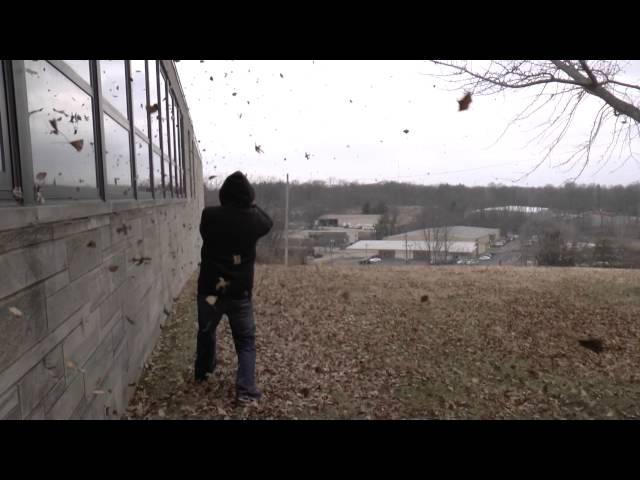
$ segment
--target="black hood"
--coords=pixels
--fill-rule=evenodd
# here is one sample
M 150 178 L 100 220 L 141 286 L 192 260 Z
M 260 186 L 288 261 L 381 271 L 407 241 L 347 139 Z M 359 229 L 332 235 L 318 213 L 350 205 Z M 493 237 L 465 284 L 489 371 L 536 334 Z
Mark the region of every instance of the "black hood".
M 236 172 L 227 177 L 220 190 L 219 195 L 221 205 L 243 207 L 249 207 L 253 202 L 255 198 L 255 193 L 253 188 L 244 174 L 237 170 Z

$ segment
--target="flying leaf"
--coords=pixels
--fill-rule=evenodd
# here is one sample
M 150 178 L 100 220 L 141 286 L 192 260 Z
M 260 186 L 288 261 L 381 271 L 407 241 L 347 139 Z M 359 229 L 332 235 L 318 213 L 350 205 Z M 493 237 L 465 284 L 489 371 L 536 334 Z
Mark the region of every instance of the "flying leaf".
M 280 77 L 283 78 L 284 78 L 283 74 L 281 73 L 280 72 Z
M 471 95 L 470 93 L 466 93 L 464 97 L 460 100 L 458 100 L 459 106 L 459 111 L 467 110 L 469 107 L 469 105 L 472 101 Z
M 57 120 L 55 119 L 50 119 L 49 122 L 53 129 L 53 133 L 57 135 L 59 134 L 59 131 L 57 125 Z
M 410 130 L 406 129 L 402 131 L 406 134 L 410 133 L 409 132 L 409 131 Z
M 69 142 L 79 153 L 82 150 L 83 146 L 83 139 L 78 139 L 80 140 L 76 140 Z
M 255 151 L 258 153 L 264 153 L 260 145 L 255 144 Z
M 90 248 L 96 248 L 96 244 L 95 241 L 91 240 L 92 241 L 88 242 L 87 247 Z
M 217 297 L 212 295 L 210 295 L 205 298 L 205 299 L 208 304 L 212 306 L 215 305 L 216 301 L 217 301 Z
M 18 309 L 19 308 L 13 307 L 9 307 L 9 312 L 13 315 L 17 317 L 21 317 L 23 316 L 23 312 Z
M 309 160 L 311 155 L 309 153 L 305 152 L 305 157 L 308 161 Z
M 18 202 L 22 202 L 23 200 L 23 193 L 21 187 L 15 187 L 12 191 L 13 198 Z
M 148 112 L 152 114 L 153 113 L 157 112 L 159 107 L 158 106 L 157 102 L 156 104 L 151 105 L 147 105 L 147 107 L 146 108 Z
M 210 76 L 210 81 L 213 81 L 213 76 Z
M 233 92 L 232 95 L 232 96 L 236 96 L 237 94 L 237 92 Z
M 224 290 L 225 290 L 228 285 L 230 285 L 231 282 L 229 281 L 225 281 L 225 279 L 221 277 L 220 276 L 218 282 L 216 285 L 216 291 L 221 289 Z
M 35 176 L 36 180 L 37 180 L 41 182 L 42 181 L 46 178 L 47 174 L 47 172 L 39 172 L 38 174 L 37 172 L 36 178 Z
M 590 338 L 585 340 L 579 340 L 579 344 L 584 347 L 597 353 L 601 353 L 604 349 L 603 342 L 601 339 L 594 338 Z
M 215 176 L 217 175 L 212 175 L 207 178 L 210 180 L 211 180 L 217 177 Z

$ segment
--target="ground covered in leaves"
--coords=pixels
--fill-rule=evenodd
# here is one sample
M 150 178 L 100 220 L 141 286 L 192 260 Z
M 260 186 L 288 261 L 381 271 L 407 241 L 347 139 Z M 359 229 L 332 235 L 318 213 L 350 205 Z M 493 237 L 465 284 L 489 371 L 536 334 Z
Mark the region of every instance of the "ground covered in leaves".
M 640 418 L 640 272 L 628 270 L 557 268 L 382 267 L 260 266 L 256 269 L 255 306 L 257 329 L 257 379 L 265 398 L 256 406 L 236 406 L 234 402 L 235 354 L 228 323 L 224 318 L 218 329 L 218 368 L 207 384 L 199 385 L 192 383 L 196 328 L 195 276 L 186 286 L 146 368 L 128 410 L 126 418 L 165 419 L 534 419 Z M 580 340 L 602 340 L 602 352 L 581 345 Z

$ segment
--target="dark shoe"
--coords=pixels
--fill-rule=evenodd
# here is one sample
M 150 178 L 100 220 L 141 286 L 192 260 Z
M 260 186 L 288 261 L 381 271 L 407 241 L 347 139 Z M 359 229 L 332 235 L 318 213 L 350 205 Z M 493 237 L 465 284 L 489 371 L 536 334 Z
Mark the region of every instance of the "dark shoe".
M 196 373 L 194 378 L 196 383 L 202 383 L 207 381 L 209 376 L 211 375 L 210 373 L 206 373 L 200 374 L 202 373 Z
M 237 403 L 243 405 L 247 405 L 256 403 L 261 399 L 261 395 L 262 394 L 258 393 L 253 395 L 245 394 L 238 395 L 236 398 Z

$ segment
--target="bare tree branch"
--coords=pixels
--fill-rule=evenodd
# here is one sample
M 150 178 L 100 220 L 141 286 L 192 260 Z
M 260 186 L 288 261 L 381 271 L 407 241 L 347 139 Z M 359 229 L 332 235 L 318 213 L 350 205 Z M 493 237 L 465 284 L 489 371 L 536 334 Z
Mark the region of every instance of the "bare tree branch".
M 591 96 L 601 99 L 604 103 L 594 116 L 590 131 L 585 142 L 567 159 L 556 166 L 572 165 L 572 169 L 583 161 L 580 169 L 574 180 L 580 177 L 590 162 L 595 145 L 604 130 L 611 131 L 611 139 L 598 164 L 611 158 L 623 136 L 632 156 L 631 143 L 640 137 L 640 102 L 629 94 L 640 90 L 640 85 L 619 81 L 615 77 L 623 71 L 623 62 L 603 60 L 532 60 L 490 61 L 488 66 L 474 67 L 473 62 L 455 62 L 432 60 L 432 63 L 448 68 L 448 73 L 436 75 L 447 80 L 450 84 L 475 96 L 490 95 L 506 91 L 530 88 L 536 92 L 534 98 L 508 124 L 494 144 L 498 142 L 514 124 L 530 118 L 553 103 L 553 111 L 548 120 L 536 126 L 536 130 L 543 129 L 532 141 L 554 136 L 541 160 L 531 170 L 515 181 L 521 181 L 536 170 L 548 159 L 565 137 L 576 116 L 577 109 L 584 98 Z M 612 128 L 610 123 L 615 118 Z

